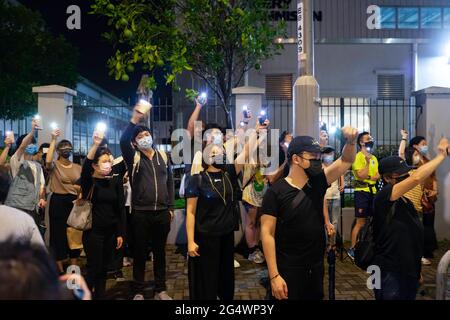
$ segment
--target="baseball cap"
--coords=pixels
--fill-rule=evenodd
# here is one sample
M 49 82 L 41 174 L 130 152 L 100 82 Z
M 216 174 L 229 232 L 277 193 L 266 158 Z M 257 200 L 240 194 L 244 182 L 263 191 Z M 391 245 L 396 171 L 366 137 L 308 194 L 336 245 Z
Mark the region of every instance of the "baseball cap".
M 408 173 L 409 171 L 413 169 L 413 168 L 407 165 L 406 161 L 401 158 L 398 156 L 389 156 L 387 157 L 382 159 L 379 163 L 379 172 L 381 175 L 394 173 L 400 175 Z
M 295 154 L 299 154 L 303 152 L 318 153 L 322 153 L 322 149 L 320 146 L 319 142 L 313 138 L 309 136 L 296 136 L 290 143 L 288 149 L 288 157 L 290 158 Z

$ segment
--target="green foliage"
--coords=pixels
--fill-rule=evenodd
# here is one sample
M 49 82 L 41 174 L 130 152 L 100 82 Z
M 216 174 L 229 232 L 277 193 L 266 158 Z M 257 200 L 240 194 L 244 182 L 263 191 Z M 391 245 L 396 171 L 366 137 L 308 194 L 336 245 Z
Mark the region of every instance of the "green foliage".
M 124 0 L 120 1 L 96 0 L 92 7 L 92 13 L 106 17 L 111 30 L 105 36 L 116 48 L 115 55 L 108 60 L 109 73 L 118 80 L 126 73 L 130 65 L 139 65 L 150 74 L 150 78 L 153 79 L 156 68 L 164 68 L 167 84 L 173 84 L 176 77 L 184 71 L 191 71 L 205 81 L 213 92 L 218 96 L 222 106 L 228 114 L 232 88 L 239 85 L 245 73 L 253 68 L 260 69 L 262 61 L 267 59 L 280 52 L 282 45 L 273 43 L 275 38 L 286 36 L 286 25 L 284 21 L 274 22 L 270 20 L 267 0 L 163 0 L 158 2 L 150 0 Z M 157 82 L 152 82 L 150 89 L 154 89 Z
M 185 90 L 186 94 L 185 95 L 188 100 L 194 102 L 199 95 L 200 93 L 197 91 L 193 89 L 187 89 Z
M 185 209 L 186 203 L 185 199 L 183 198 L 177 198 L 179 199 L 175 199 L 174 209 Z
M 22 6 L 11 6 L 0 0 L 0 44 L 3 49 L 0 58 L 0 118 L 13 119 L 22 118 L 35 112 L 36 100 L 36 95 L 32 93 L 32 87 L 41 85 L 58 84 L 74 88 L 79 77 L 76 71 L 78 56 L 77 50 L 73 47 L 62 37 L 56 37 L 46 30 L 45 24 L 40 14 Z

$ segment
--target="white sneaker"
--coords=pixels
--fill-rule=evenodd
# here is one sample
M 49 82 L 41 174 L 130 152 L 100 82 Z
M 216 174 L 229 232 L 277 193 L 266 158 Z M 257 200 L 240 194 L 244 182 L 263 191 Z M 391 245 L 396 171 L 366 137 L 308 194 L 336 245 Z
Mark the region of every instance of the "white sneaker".
M 234 268 L 240 268 L 240 263 L 236 260 L 234 260 Z
M 130 258 L 126 257 L 124 257 L 123 260 L 123 267 L 127 267 L 132 266 L 132 262 Z
M 422 260 L 421 258 L 422 265 L 427 266 L 431 265 L 432 263 L 429 259 L 422 257 Z
M 145 300 L 143 295 L 141 294 L 136 294 L 133 299 L 134 300 Z
M 159 293 L 155 293 L 154 299 L 157 300 L 173 300 L 168 294 L 166 291 L 163 291 Z

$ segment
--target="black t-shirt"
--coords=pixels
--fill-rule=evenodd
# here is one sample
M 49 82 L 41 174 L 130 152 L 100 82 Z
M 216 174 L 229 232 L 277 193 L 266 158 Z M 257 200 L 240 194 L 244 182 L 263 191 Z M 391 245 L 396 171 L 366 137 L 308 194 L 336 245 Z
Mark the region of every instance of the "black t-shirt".
M 421 264 L 421 258 L 423 254 L 423 245 L 424 241 L 423 226 L 413 205 L 409 200 L 403 197 L 398 200 L 392 218 L 387 219 L 388 214 L 395 201 L 389 201 L 393 190 L 393 185 L 386 185 L 376 196 L 374 200 L 374 206 L 373 229 L 375 241 L 375 255 L 374 264 L 379 266 L 382 270 L 401 273 L 413 277 L 420 278 Z
M 233 201 L 236 200 L 236 183 L 237 179 L 234 165 L 227 165 L 225 171 L 217 172 L 206 172 L 204 171 L 199 174 L 193 175 L 187 174 L 186 181 L 185 198 L 198 198 L 196 214 L 195 230 L 200 233 L 207 234 L 211 236 L 219 236 L 227 234 L 234 230 Z M 222 198 L 225 193 L 225 204 Z M 211 181 L 214 185 L 215 189 L 211 186 Z
M 262 213 L 276 217 L 277 221 L 275 239 L 278 264 L 292 266 L 309 266 L 323 262 L 326 240 L 325 235 L 323 211 L 323 201 L 328 185 L 324 171 L 319 175 L 310 179 L 306 185 L 302 189 L 305 194 L 304 198 L 298 207 L 295 213 L 292 212 L 292 202 L 298 193 L 298 189 L 292 186 L 284 179 L 280 179 L 268 189 L 263 199 L 262 208 Z M 283 217 L 292 217 L 285 223 Z

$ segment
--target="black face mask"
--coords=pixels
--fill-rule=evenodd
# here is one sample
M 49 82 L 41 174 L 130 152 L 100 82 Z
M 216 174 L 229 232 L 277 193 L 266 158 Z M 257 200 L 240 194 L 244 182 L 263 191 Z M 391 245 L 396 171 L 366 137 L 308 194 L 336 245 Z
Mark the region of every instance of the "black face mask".
M 304 169 L 306 174 L 310 178 L 314 177 L 318 175 L 322 172 L 322 164 L 321 160 L 313 159 L 314 160 L 309 160 L 310 164 L 310 167 L 306 169 Z
M 215 160 L 213 164 L 212 165 L 216 168 L 220 170 L 225 170 L 226 166 L 226 163 L 227 159 L 225 155 L 224 154 L 222 158 L 222 156 L 215 157 Z
M 63 150 L 59 152 L 59 155 L 63 158 L 67 159 L 71 156 L 72 152 L 71 150 Z
M 367 142 L 365 143 L 365 147 L 368 148 L 373 149 L 374 145 L 374 142 L 372 141 Z

